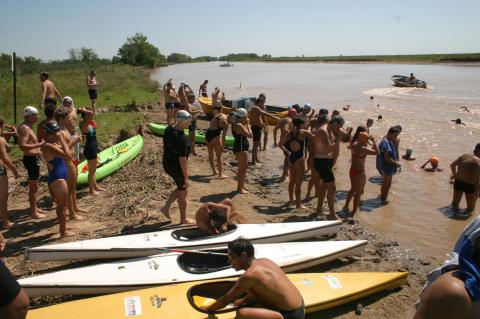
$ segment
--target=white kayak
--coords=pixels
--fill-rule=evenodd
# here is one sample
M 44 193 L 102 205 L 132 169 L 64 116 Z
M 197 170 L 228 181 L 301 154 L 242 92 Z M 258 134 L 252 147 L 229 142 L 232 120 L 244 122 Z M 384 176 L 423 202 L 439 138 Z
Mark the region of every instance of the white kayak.
M 104 294 L 140 289 L 167 284 L 230 277 L 239 275 L 242 271 L 236 271 L 230 267 L 228 260 L 227 249 L 222 249 L 199 251 L 183 253 L 172 253 L 113 262 L 71 269 L 20 279 L 19 282 L 29 297 L 49 295 L 71 295 Z M 255 258 L 270 258 L 287 272 L 295 271 L 307 268 L 339 258 L 361 252 L 367 244 L 367 240 L 357 240 L 355 241 L 325 241 L 267 244 L 255 244 Z
M 217 235 L 212 235 L 197 228 L 179 229 L 104 238 L 41 246 L 26 249 L 25 256 L 27 260 L 45 261 L 58 260 L 103 259 L 126 258 L 148 256 L 166 252 L 161 248 L 199 249 L 221 247 L 241 236 L 249 239 L 254 243 L 272 243 L 299 240 L 336 233 L 341 227 L 341 221 L 315 221 L 311 222 L 279 223 L 257 224 L 247 224 L 231 225 L 230 231 Z

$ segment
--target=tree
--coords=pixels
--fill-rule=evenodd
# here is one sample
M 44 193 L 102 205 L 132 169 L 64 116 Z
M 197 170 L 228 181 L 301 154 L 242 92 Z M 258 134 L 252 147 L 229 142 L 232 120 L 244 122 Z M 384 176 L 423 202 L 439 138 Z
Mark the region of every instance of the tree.
M 79 56 L 81 61 L 84 62 L 89 62 L 93 61 L 98 60 L 98 56 L 93 49 L 82 47 L 81 46 Z
M 167 61 L 171 63 L 186 63 L 191 61 L 192 60 L 190 56 L 184 54 L 178 53 L 172 53 L 167 57 Z
M 119 48 L 118 53 L 121 62 L 132 65 L 137 66 L 142 66 L 153 67 L 164 64 L 166 60 L 164 56 L 160 53 L 158 48 L 149 43 L 146 36 L 140 33 L 136 33 L 133 37 L 127 38 L 127 41 Z

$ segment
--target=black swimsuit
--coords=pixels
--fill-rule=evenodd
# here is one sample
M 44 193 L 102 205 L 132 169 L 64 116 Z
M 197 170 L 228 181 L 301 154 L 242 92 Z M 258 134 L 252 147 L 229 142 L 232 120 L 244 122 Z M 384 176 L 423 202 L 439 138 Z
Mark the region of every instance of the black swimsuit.
M 248 138 L 240 134 L 236 133 L 234 126 L 232 124 L 232 134 L 234 138 L 233 152 L 235 153 L 244 151 L 248 151 L 249 147 L 249 143 Z
M 289 144 L 288 150 L 290 151 L 289 158 L 290 163 L 293 164 L 299 159 L 303 157 L 304 155 L 305 141 L 306 140 L 302 141 L 298 139 L 299 131 L 295 137 L 293 134 L 294 133 L 292 130 L 291 134 L 291 138 L 288 144 Z M 291 146 L 292 141 L 296 141 L 300 144 L 300 148 L 299 150 L 295 152 L 291 151 Z
M 217 129 L 212 129 L 210 128 L 206 130 L 205 137 L 206 141 L 211 142 L 215 137 L 220 136 L 220 135 L 223 130 L 222 128 L 219 128 L 219 116 L 221 115 L 217 115 L 215 118 L 217 121 Z

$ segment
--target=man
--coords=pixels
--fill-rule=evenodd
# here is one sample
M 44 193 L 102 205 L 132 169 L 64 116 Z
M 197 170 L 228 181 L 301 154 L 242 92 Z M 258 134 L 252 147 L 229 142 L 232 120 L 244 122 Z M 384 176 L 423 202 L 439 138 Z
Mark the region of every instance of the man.
M 255 302 L 255 307 L 243 307 L 237 310 L 236 314 L 236 318 L 254 318 L 301 319 L 305 318 L 305 311 L 303 299 L 299 291 L 289 279 L 280 267 L 270 260 L 265 258 L 260 259 L 256 259 L 254 255 L 254 248 L 250 241 L 241 237 L 228 244 L 229 262 L 235 270 L 244 270 L 245 272 L 241 275 L 232 289 L 210 306 L 209 305 L 208 310 L 219 310 L 231 303 L 238 306 L 249 303 Z
M 36 196 L 38 189 L 38 182 L 40 174 L 40 147 L 45 144 L 45 140 L 43 143 L 39 143 L 35 134 L 31 127 L 38 121 L 38 110 L 32 106 L 27 106 L 24 110 L 24 122 L 18 127 L 18 140 L 19 146 L 23 153 L 23 164 L 28 173 L 29 197 L 31 216 L 34 219 L 40 219 L 45 217 L 46 212 L 37 208 L 36 201 Z
M 205 80 L 201 85 L 199 89 L 199 96 L 206 97 L 208 97 L 208 93 L 207 88 L 208 84 L 208 80 Z
M 52 103 L 56 105 L 57 101 L 57 97 L 60 101 L 61 97 L 61 96 L 54 83 L 50 80 L 49 81 L 49 76 L 47 72 L 42 72 L 40 75 L 40 79 L 42 83 L 42 93 L 40 107 L 42 108 L 48 103 Z
M 29 306 L 29 300 L 27 295 L 3 263 L 4 262 L 0 261 L 0 318 L 5 319 L 22 319 L 26 318 Z M 6 248 L 6 242 L 1 233 L 0 235 L 0 253 Z
M 409 82 L 411 84 L 415 84 L 416 82 L 416 78 L 413 73 L 410 73 Z
M 453 199 L 451 204 L 454 209 L 459 209 L 459 203 L 464 193 L 467 204 L 467 212 L 473 212 L 476 204 L 477 198 L 480 194 L 480 143 L 478 143 L 475 148 L 473 154 L 465 154 L 456 159 L 450 166 L 452 171 L 451 178 L 454 185 Z
M 305 200 L 310 202 L 311 198 L 311 192 L 314 186 L 315 188 L 315 197 L 318 197 L 320 185 L 320 180 L 317 172 L 314 168 L 315 144 L 313 141 L 307 144 L 309 155 L 307 162 L 307 167 L 311 172 L 311 176 L 309 182 L 308 181 L 307 194 Z M 312 119 L 310 122 L 310 130 L 313 135 L 315 135 L 318 129 L 323 125 L 329 122 L 328 113 L 327 109 L 324 111 L 319 113 L 316 118 Z
M 263 129 L 264 138 L 263 141 L 263 149 L 260 142 L 259 146 L 259 150 L 264 150 L 265 152 L 268 141 L 268 122 L 266 118 L 266 114 L 262 115 Z M 264 111 L 267 112 L 267 109 L 265 104 L 266 100 L 266 95 L 262 93 L 260 93 L 254 104 Z
M 297 111 L 293 108 L 288 108 L 288 116 L 281 119 L 277 124 L 273 130 L 274 147 L 277 147 L 277 133 L 280 129 L 280 140 L 282 140 L 284 135 L 288 134 L 293 129 L 293 125 L 292 121 L 297 115 Z M 283 181 L 289 177 L 288 160 L 288 154 L 284 153 L 284 164 L 282 176 L 280 181 Z
M 365 125 L 366 129 L 366 131 L 369 135 L 370 133 L 370 129 L 373 125 L 374 121 L 372 118 L 368 118 Z
M 169 79 L 167 83 L 163 86 L 163 90 L 165 102 L 165 108 L 167 116 L 167 124 L 170 125 L 175 123 L 174 112 L 175 105 L 179 103 L 179 99 L 175 90 L 172 83 L 173 79 Z
M 342 117 L 338 115 L 339 116 L 333 116 L 328 123 L 323 124 L 315 133 L 314 144 L 315 157 L 314 158 L 314 167 L 321 181 L 318 194 L 317 213 L 319 218 L 323 211 L 323 202 L 326 194 L 330 214 L 327 219 L 334 220 L 338 218 L 335 216 L 334 197 L 336 189 L 335 180 L 333 169 L 335 151 L 339 146 L 341 139 L 341 129 L 345 123 Z
M 397 143 L 396 142 L 401 130 L 396 126 L 392 126 L 389 130 L 386 136 L 382 140 L 379 145 L 379 152 L 377 155 L 376 163 L 376 167 L 383 179 L 381 190 L 380 199 L 383 204 L 388 204 L 387 199 L 392 182 L 393 177 L 397 172 L 400 169 L 401 165 L 399 162 L 398 153 L 396 147 Z
M 265 95 L 261 94 L 257 97 L 257 102 L 250 110 L 251 129 L 253 136 L 252 159 L 252 165 L 260 165 L 261 161 L 258 158 L 258 153 L 260 146 L 261 135 L 265 125 L 269 125 L 265 121 L 265 116 L 269 114 L 266 112 L 259 106 L 257 104 L 264 105 Z
M 212 234 L 215 235 L 228 231 L 228 225 L 232 224 L 234 220 L 235 221 L 241 224 L 247 223 L 246 219 L 240 214 L 241 213 L 236 212 L 231 199 L 227 198 L 217 204 L 218 203 L 209 202 L 204 204 L 197 210 L 195 218 L 197 227 L 200 229 L 207 231 Z
M 88 92 L 91 102 L 92 110 L 95 115 L 96 113 L 96 101 L 98 96 L 97 92 L 97 88 L 99 84 L 99 83 L 96 78 L 96 72 L 95 70 L 91 70 L 90 74 L 87 78 L 87 82 Z
M 222 102 L 225 98 L 223 92 L 221 92 L 220 88 L 216 87 L 212 93 L 211 100 L 212 98 L 212 106 L 222 105 Z

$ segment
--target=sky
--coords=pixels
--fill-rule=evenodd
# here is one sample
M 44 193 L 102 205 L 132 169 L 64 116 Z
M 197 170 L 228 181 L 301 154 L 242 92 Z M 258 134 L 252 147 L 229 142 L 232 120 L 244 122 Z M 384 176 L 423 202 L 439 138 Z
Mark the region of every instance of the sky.
M 297 0 L 293 1 L 273 0 L 202 0 L 165 1 L 161 0 L 0 0 L 0 53 L 16 52 L 20 56 L 32 56 L 46 60 L 65 59 L 69 48 L 91 47 L 100 57 L 109 58 L 117 54 L 119 48 L 128 38 L 139 32 L 147 36 L 150 43 L 158 47 L 162 54 L 167 55 L 175 52 L 188 54 L 193 57 L 205 55 L 219 56 L 231 53 L 249 52 L 277 56 L 308 56 L 454 53 L 480 52 L 480 37 L 479 0 L 316 0 Z

